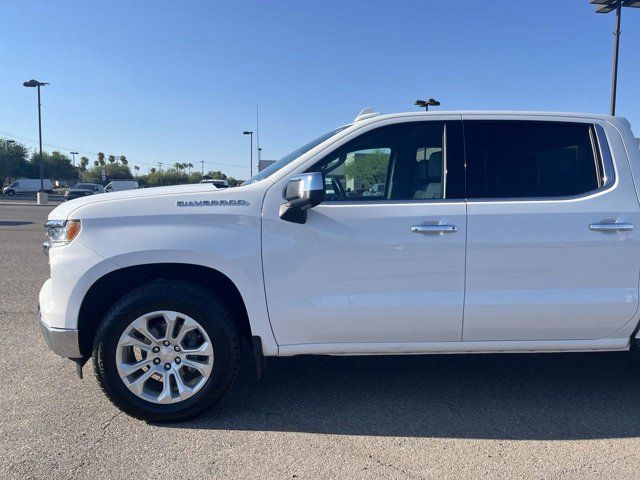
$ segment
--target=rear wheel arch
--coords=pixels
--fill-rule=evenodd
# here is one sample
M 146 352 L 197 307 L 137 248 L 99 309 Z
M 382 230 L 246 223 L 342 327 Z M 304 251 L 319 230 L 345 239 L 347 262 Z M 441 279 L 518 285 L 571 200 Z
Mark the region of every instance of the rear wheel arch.
M 179 280 L 202 286 L 215 295 L 227 305 L 232 313 L 239 333 L 250 342 L 252 338 L 250 324 L 244 300 L 238 288 L 230 278 L 217 270 L 199 265 L 178 263 L 157 263 L 155 264 L 144 264 L 121 268 L 108 273 L 96 280 L 85 294 L 81 304 L 78 316 L 78 325 L 80 345 L 80 349 L 84 357 L 88 358 L 91 354 L 94 337 L 103 318 L 112 305 L 125 295 L 135 289 L 151 282 L 167 280 L 172 281 Z

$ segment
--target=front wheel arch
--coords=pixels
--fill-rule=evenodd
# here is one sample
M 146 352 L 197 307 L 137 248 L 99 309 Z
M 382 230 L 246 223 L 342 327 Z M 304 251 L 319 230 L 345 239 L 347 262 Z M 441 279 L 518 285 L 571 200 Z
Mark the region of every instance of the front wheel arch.
M 225 302 L 232 313 L 236 326 L 241 337 L 251 342 L 252 338 L 251 328 L 247 311 L 243 297 L 234 283 L 224 274 L 216 270 L 199 265 L 176 263 L 159 263 L 157 264 L 145 264 L 121 268 L 108 273 L 96 280 L 85 294 L 79 310 L 78 323 L 80 350 L 85 359 L 90 357 L 94 338 L 100 322 L 107 312 L 120 298 L 137 288 L 157 280 L 186 281 L 202 286 Z

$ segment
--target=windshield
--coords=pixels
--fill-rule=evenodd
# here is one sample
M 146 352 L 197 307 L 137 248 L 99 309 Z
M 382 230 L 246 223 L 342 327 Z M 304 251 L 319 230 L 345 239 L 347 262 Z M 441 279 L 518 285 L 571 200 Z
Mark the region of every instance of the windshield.
M 80 183 L 70 187 L 73 189 L 93 189 L 95 185 L 93 184 Z
M 270 176 L 274 173 L 287 165 L 326 140 L 352 125 L 345 125 L 329 132 L 319 137 L 297 149 L 282 158 L 278 161 L 270 165 L 266 168 L 243 183 L 244 186 L 261 180 Z

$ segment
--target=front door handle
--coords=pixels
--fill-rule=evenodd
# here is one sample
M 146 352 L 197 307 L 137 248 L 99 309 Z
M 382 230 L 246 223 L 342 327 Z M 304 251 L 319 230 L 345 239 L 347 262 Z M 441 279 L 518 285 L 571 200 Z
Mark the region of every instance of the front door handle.
M 432 234 L 439 234 L 452 233 L 457 231 L 457 227 L 454 225 L 413 225 L 410 230 L 415 233 Z
M 611 222 L 609 223 L 598 223 L 589 225 L 590 230 L 595 231 L 609 232 L 618 231 L 633 231 L 634 225 L 630 223 L 617 223 Z

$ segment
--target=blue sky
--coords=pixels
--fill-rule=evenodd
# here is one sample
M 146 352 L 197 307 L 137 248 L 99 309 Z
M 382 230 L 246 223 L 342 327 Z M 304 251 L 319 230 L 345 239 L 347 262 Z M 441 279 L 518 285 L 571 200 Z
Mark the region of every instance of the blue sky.
M 97 151 L 126 156 L 143 171 L 158 163 L 192 162 L 242 178 L 248 176 L 248 140 L 241 131 L 255 128 L 255 104 L 261 105 L 260 133 L 264 159 L 276 159 L 323 132 L 352 120 L 359 110 L 370 105 L 383 112 L 413 110 L 414 99 L 432 96 L 443 102 L 441 109 L 519 109 L 608 112 L 614 15 L 596 15 L 587 0 L 494 0 L 298 1 L 79 1 L 50 2 L 23 0 L 0 0 L 0 43 L 3 47 L 0 71 L 0 136 L 33 141 L 37 139 L 35 92 L 20 85 L 31 77 L 52 83 L 43 90 L 44 143 L 83 152 L 93 160 Z M 624 9 L 618 114 L 627 116 L 640 134 L 640 10 Z

